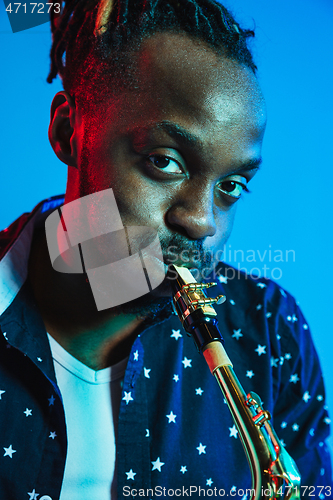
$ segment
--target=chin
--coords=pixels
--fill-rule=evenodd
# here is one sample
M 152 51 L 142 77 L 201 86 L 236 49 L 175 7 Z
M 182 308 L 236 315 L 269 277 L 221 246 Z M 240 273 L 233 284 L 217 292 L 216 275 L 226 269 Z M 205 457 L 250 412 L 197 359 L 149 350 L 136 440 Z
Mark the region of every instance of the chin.
M 134 315 L 138 317 L 147 319 L 149 323 L 161 321 L 166 319 L 173 313 L 172 300 L 172 293 L 170 283 L 165 279 L 158 287 L 151 292 L 115 308 L 115 312 L 125 315 Z

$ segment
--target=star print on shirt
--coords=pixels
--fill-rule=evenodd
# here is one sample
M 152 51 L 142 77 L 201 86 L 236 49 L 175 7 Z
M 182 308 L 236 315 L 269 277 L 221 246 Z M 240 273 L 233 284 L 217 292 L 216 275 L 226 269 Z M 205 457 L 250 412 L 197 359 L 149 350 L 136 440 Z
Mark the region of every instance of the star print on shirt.
M 23 413 L 27 414 L 26 415 L 26 417 L 31 416 L 32 414 L 32 410 L 27 408 L 26 409 Z
M 187 472 L 187 467 L 185 466 L 181 466 L 180 472 L 183 474 L 186 472 Z
M 34 491 L 36 490 L 34 488 L 33 491 L 29 493 L 30 492 L 26 493 L 31 496 L 30 497 L 29 500 L 37 500 L 37 497 L 40 495 Z
M 195 390 L 196 392 L 196 396 L 197 395 L 201 396 L 202 395 L 204 391 L 199 387 L 200 388 L 196 388 Z
M 56 436 L 57 438 L 57 436 L 56 432 L 52 431 L 54 432 L 50 432 L 49 438 L 55 439 Z
M 2 395 L 3 394 L 7 391 L 1 390 L 0 391 L 0 400 L 3 398 L 1 397 Z
M 224 284 L 228 284 L 227 283 L 228 278 L 226 276 L 220 275 L 218 278 L 219 282 Z
M 239 330 L 233 330 L 233 333 L 232 338 L 236 338 L 236 340 L 240 340 L 238 339 L 244 335 L 241 333 L 241 329 L 237 329 Z
M 151 462 L 153 466 L 152 471 L 155 470 L 159 470 L 157 471 L 161 472 L 161 467 L 166 463 L 164 463 L 160 461 L 160 457 L 158 457 L 156 461 L 153 461 Z
M 261 346 L 259 343 L 257 349 L 254 350 L 259 354 L 257 355 L 261 356 L 261 354 L 266 354 L 266 350 L 265 352 L 266 346 Z
M 49 404 L 49 406 L 54 405 L 55 399 L 53 395 L 52 394 L 50 398 L 48 398 Z
M 148 369 L 144 367 L 144 375 L 146 378 L 150 378 L 150 373 L 151 369 Z
M 235 425 L 232 426 L 234 427 L 229 428 L 230 433 L 229 437 L 232 437 L 237 438 L 238 430 L 237 430 Z
M 328 426 L 331 422 L 331 419 L 329 417 L 325 417 L 323 420 L 325 424 L 326 423 Z
M 309 434 L 313 437 L 315 433 L 315 432 L 314 428 L 311 428 L 309 432 Z
M 38 362 L 42 362 L 42 358 L 38 357 L 37 360 Z
M 290 353 L 286 353 L 285 355 L 285 359 L 288 360 L 290 360 L 292 357 Z
M 281 428 L 286 428 L 287 426 L 287 422 L 283 421 L 281 424 Z
M 175 340 L 178 340 L 181 336 L 182 338 L 182 333 L 181 335 L 180 330 L 176 330 L 172 329 L 173 334 L 172 332 L 171 337 L 171 338 L 175 338 Z
M 262 304 L 258 304 L 256 307 L 257 310 L 260 310 L 262 308 Z
M 279 360 L 279 358 L 277 358 L 271 357 L 271 365 L 272 367 L 276 367 L 278 366 L 277 364 Z
M 4 455 L 2 456 L 9 456 L 11 459 L 13 454 L 14 453 L 17 451 L 15 449 L 14 451 L 11 444 L 8 448 L 3 447 L 3 448 L 5 451 Z
M 299 378 L 297 373 L 293 374 L 290 377 L 289 382 L 296 384 L 300 379 Z
M 210 478 L 206 480 L 206 485 L 210 487 L 210 485 L 211 487 L 213 483 L 212 478 Z
M 309 403 L 308 402 L 311 397 L 308 391 L 306 391 L 303 395 L 302 399 L 303 399 L 305 403 Z
M 191 364 L 192 360 L 187 358 L 185 355 L 183 362 L 182 360 L 182 362 L 184 366 L 184 368 L 191 367 L 192 367 Z
M 258 284 L 257 282 L 257 286 L 262 289 L 266 287 L 267 285 L 264 283 L 259 282 Z
M 124 391 L 124 398 L 123 396 L 122 400 L 126 401 L 126 405 L 131 401 L 133 401 L 134 400 L 131 395 L 131 392 L 128 392 Z
M 317 398 L 318 401 L 322 401 L 323 400 L 323 396 L 322 395 L 318 395 Z
M 246 377 L 249 377 L 250 379 L 254 376 L 254 372 L 251 370 L 250 370 L 246 372 Z
M 139 353 L 137 349 L 133 354 L 134 361 L 138 361 L 139 355 Z
M 172 410 L 169 415 L 166 415 L 166 416 L 168 419 L 168 423 L 172 423 L 170 422 L 176 423 L 176 421 L 175 420 L 177 415 L 173 414 Z
M 125 472 L 127 476 L 127 480 L 132 479 L 130 480 L 134 480 L 134 477 L 136 474 L 131 468 L 129 472 Z
M 195 448 L 198 450 L 199 454 L 199 455 L 204 454 L 206 454 L 205 448 L 206 450 L 206 445 L 202 445 L 202 443 L 199 443 L 199 446 Z
M 236 304 L 234 300 L 230 299 L 232 300 L 229 301 L 231 305 L 235 305 Z
M 149 437 L 150 435 L 149 429 L 146 429 L 146 433 L 145 437 Z
M 179 376 L 176 374 L 174 374 L 173 379 L 176 383 L 177 382 L 179 381 Z
M 294 431 L 298 431 L 299 429 L 299 425 L 296 423 L 295 422 L 292 426 L 292 430 Z
M 267 318 L 269 318 L 273 315 L 272 314 L 271 312 L 267 312 L 266 315 Z

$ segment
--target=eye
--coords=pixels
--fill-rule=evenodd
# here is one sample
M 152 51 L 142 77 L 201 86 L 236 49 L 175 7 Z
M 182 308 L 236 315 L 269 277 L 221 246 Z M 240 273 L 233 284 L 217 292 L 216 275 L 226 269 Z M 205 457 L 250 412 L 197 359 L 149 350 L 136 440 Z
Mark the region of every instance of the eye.
M 221 192 L 236 199 L 239 199 L 244 191 L 248 191 L 247 186 L 247 181 L 244 177 L 240 176 L 235 176 L 230 178 L 229 178 L 221 182 L 218 187 Z
M 156 154 L 152 154 L 147 157 L 147 161 L 152 164 L 161 171 L 166 173 L 177 174 L 182 174 L 184 173 L 178 161 L 167 156 L 163 155 Z

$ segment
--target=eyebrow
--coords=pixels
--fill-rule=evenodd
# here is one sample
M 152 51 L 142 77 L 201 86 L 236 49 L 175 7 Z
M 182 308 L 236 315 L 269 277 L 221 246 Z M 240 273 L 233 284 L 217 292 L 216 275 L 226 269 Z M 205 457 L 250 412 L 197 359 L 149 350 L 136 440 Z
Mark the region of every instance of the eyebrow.
M 175 140 L 181 145 L 195 149 L 199 151 L 203 149 L 203 142 L 195 135 L 189 132 L 185 129 L 179 125 L 169 121 L 164 120 L 143 127 L 141 126 L 134 128 L 131 132 L 135 137 L 136 135 L 141 136 L 142 133 L 148 134 L 153 133 L 157 131 L 162 131 L 166 133 L 170 137 Z
M 171 137 L 181 143 L 185 146 L 198 149 L 199 150 L 203 149 L 203 143 L 199 138 L 182 127 L 174 123 L 167 121 L 162 121 L 158 123 L 152 128 L 160 129 L 164 131 Z
M 248 161 L 247 161 L 238 167 L 228 173 L 228 175 L 240 174 L 240 173 L 257 169 L 259 169 L 263 161 L 261 156 L 258 158 L 254 158 Z
M 185 146 L 192 148 L 199 150 L 197 151 L 203 150 L 204 146 L 202 141 L 195 135 L 189 132 L 181 126 L 169 121 L 165 120 L 164 121 L 158 122 L 151 126 L 144 127 L 144 129 L 140 128 L 141 131 L 144 130 L 149 133 L 155 130 L 161 130 L 167 133 L 170 137 L 174 139 L 179 143 Z M 228 175 L 238 174 L 244 172 L 259 169 L 262 162 L 262 157 L 254 158 L 247 161 L 242 164 L 229 172 Z

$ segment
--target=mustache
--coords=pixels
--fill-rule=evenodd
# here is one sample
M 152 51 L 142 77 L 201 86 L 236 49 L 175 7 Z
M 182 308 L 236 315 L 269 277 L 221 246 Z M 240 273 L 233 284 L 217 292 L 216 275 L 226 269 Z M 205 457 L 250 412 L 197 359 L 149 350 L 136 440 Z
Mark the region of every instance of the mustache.
M 183 237 L 179 235 L 174 235 L 171 239 L 165 240 L 160 238 L 161 247 L 165 264 L 174 264 L 190 268 L 195 268 L 200 271 L 209 268 L 213 268 L 216 261 L 212 251 L 205 249 L 204 240 L 187 240 L 185 241 Z

